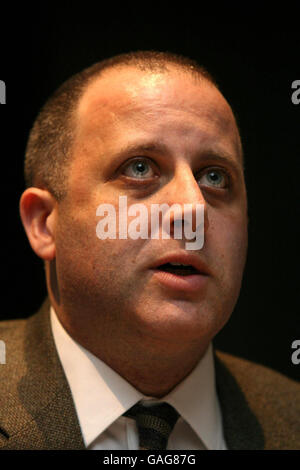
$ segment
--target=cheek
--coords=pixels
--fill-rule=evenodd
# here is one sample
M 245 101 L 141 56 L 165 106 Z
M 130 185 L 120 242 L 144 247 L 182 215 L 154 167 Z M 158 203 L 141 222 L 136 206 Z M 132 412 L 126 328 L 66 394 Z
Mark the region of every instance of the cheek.
M 237 214 L 231 214 L 230 217 L 219 217 L 216 222 L 211 224 L 210 231 L 211 236 L 208 240 L 208 249 L 210 258 L 215 252 L 215 260 L 222 272 L 222 277 L 231 280 L 231 283 L 235 278 L 237 281 L 241 280 L 246 259 L 248 242 L 247 227 L 247 216 L 243 213 L 239 213 Z
M 120 284 L 121 279 L 126 279 L 127 274 L 132 270 L 136 256 L 144 240 L 134 240 L 128 239 L 120 240 L 117 235 L 117 239 L 98 239 L 96 232 L 96 228 L 100 218 L 96 216 L 96 210 L 85 213 L 80 211 L 61 215 L 61 221 L 58 228 L 56 236 L 57 264 L 61 271 L 61 279 L 68 274 L 68 279 L 74 278 L 95 284 L 106 283 L 110 282 L 115 284 Z
M 247 251 L 247 223 L 245 217 L 232 217 L 229 219 L 222 219 L 218 218 L 218 223 L 210 225 L 210 236 L 207 240 L 206 252 L 215 275 L 215 282 L 209 296 L 210 305 L 208 310 L 215 313 L 212 319 L 213 323 L 212 327 L 216 328 L 215 333 L 221 329 L 228 320 L 236 304 L 240 291 Z

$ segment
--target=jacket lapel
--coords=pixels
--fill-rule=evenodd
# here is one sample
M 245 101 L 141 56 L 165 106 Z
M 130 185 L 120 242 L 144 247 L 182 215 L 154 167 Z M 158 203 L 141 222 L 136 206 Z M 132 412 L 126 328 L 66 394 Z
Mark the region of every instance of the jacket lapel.
M 49 312 L 50 306 L 48 298 L 42 306 L 39 312 L 24 322 L 24 330 L 15 344 L 16 357 L 12 362 L 18 362 L 18 370 L 8 372 L 8 381 L 10 374 L 17 374 L 10 388 L 10 393 L 5 406 L 10 408 L 10 412 L 1 416 L 0 427 L 3 429 L 1 443 L 4 449 L 85 449 L 70 390 L 56 351 L 51 329 Z
M 224 355 L 220 352 L 215 352 L 215 367 L 217 392 L 221 407 L 224 435 L 229 450 L 259 450 L 264 449 L 264 437 L 263 430 L 257 418 L 249 406 L 245 396 L 233 374 L 230 369 L 230 360 L 227 355 Z
M 72 398 L 71 392 L 57 354 L 51 330 L 49 311 L 51 306 L 47 298 L 39 312 L 21 323 L 16 333 L 12 334 L 7 342 L 8 356 L 6 375 L 7 383 L 0 393 L 0 449 L 81 449 L 85 448 Z M 216 386 L 221 407 L 224 433 L 226 442 L 229 449 L 264 449 L 264 440 L 262 428 L 253 412 L 249 407 L 245 396 L 231 370 L 230 361 L 227 356 L 217 351 L 215 355 Z M 9 347 L 13 350 L 15 354 L 10 354 Z

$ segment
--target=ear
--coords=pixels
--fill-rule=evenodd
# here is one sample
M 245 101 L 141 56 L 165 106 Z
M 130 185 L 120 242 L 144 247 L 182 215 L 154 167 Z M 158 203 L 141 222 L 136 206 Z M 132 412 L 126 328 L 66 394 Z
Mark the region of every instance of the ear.
M 32 187 L 25 190 L 20 199 L 20 214 L 22 222 L 32 249 L 38 256 L 44 260 L 50 260 L 54 259 L 56 254 L 55 245 L 55 230 L 57 214 L 57 200 L 46 190 Z

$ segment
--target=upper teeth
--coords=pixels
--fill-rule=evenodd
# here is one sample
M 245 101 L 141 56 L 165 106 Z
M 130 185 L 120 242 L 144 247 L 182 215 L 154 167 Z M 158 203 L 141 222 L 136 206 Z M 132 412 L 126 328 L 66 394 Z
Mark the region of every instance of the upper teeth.
M 189 264 L 185 264 L 181 263 L 172 262 L 169 264 L 176 266 L 191 266 Z

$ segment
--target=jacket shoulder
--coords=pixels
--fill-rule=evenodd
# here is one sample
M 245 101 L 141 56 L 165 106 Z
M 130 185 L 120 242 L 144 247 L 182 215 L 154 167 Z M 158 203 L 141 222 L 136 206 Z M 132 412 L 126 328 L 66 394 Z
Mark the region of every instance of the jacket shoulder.
M 282 391 L 294 390 L 299 392 L 300 383 L 288 377 L 281 373 L 270 368 L 254 362 L 219 351 L 215 351 L 217 356 L 226 366 L 229 369 L 236 374 L 241 383 L 248 382 L 250 380 L 255 381 L 255 386 L 259 388 L 261 384 L 263 387 L 277 385 L 277 391 L 284 390 Z
M 0 366 L 0 449 L 26 450 L 75 449 L 81 449 L 85 448 L 70 389 L 57 353 L 51 328 L 50 315 L 50 304 L 47 298 L 38 312 L 24 320 L 13 320 L 0 322 L 0 338 L 5 342 L 6 350 L 6 363 Z
M 253 412 L 262 427 L 263 431 L 266 449 L 300 449 L 300 383 L 293 380 L 280 373 L 262 365 L 243 359 L 234 356 L 223 352 L 217 351 L 216 356 L 234 378 L 238 386 L 241 390 L 249 407 Z
M 4 343 L 6 359 L 8 356 L 10 359 L 9 364 L 14 367 L 18 364 L 15 364 L 15 360 L 18 360 L 18 352 L 24 341 L 26 326 L 29 319 L 16 319 L 14 320 L 0 321 L 0 340 Z M 2 372 L 7 372 L 7 367 L 0 367 L 0 376 Z M 5 365 L 7 366 L 7 362 Z
M 27 334 L 32 324 L 36 323 L 38 319 L 38 313 L 35 313 L 27 318 L 3 321 L 0 322 L 0 340 L 4 342 L 5 350 L 5 363 L 0 365 L 0 402 L 4 403 L 0 411 L 0 423 L 3 414 L 6 408 L 10 404 L 10 400 L 14 395 L 18 396 L 18 388 L 19 384 L 27 373 L 28 367 L 28 358 L 30 362 L 30 357 L 28 357 L 27 351 L 32 344 L 34 349 L 34 340 Z
M 21 334 L 24 332 L 24 328 L 28 320 L 27 318 L 25 319 L 1 320 L 0 323 L 0 339 L 4 341 L 11 338 L 16 337 L 16 338 Z

